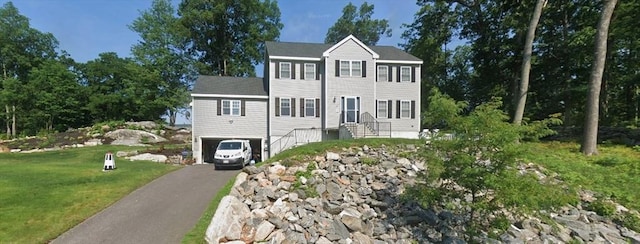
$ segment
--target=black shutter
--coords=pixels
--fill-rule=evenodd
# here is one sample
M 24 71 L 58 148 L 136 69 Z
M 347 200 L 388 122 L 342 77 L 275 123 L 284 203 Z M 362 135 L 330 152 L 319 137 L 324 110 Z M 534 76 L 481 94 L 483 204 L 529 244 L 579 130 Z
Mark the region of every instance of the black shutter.
M 393 67 L 391 66 L 387 66 L 387 81 L 389 82 L 393 82 L 393 78 L 392 80 L 393 75 L 392 70 L 393 72 Z
M 316 69 L 316 80 L 320 80 L 320 63 L 316 63 L 315 65 Z
M 362 77 L 366 77 L 366 61 L 362 61 L 362 68 L 361 66 L 362 70 Z
M 246 108 L 245 104 L 245 100 L 242 100 L 241 103 L 241 116 L 245 116 L 245 109 L 246 111 L 245 107 Z
M 392 108 L 393 106 L 393 102 L 392 100 L 388 100 L 387 102 L 388 110 L 388 118 L 393 118 Z
M 373 101 L 375 102 L 375 118 L 378 118 L 378 100 Z
M 280 116 L 280 99 L 281 98 L 277 97 L 275 99 L 275 116 L 278 117 Z
M 340 120 L 342 124 L 343 123 L 345 122 L 344 120 L 345 110 L 344 112 L 345 97 L 343 96 L 342 95 L 341 100 L 340 106 L 341 112 Z
M 221 115 L 222 114 L 221 111 L 222 113 L 221 108 L 221 99 L 217 99 L 217 115 Z
M 411 70 L 411 82 L 414 83 L 416 82 L 416 76 L 415 67 L 412 67 Z
M 415 119 L 416 115 L 415 113 L 416 111 L 415 107 L 416 103 L 415 105 L 415 100 L 412 100 L 411 103 L 411 118 L 414 119 Z
M 295 110 L 296 112 L 295 107 L 296 109 L 295 103 L 296 105 L 295 100 L 295 98 L 291 98 L 290 101 L 290 105 L 291 117 L 295 117 L 296 115 Z
M 279 79 L 280 77 L 280 62 L 275 62 L 275 78 Z
M 335 60 L 335 76 L 338 77 L 340 76 L 340 60 Z
M 357 111 L 356 118 L 356 123 L 359 123 L 360 121 L 360 109 L 361 111 L 360 104 L 360 97 L 357 97 L 356 100 L 356 107 Z
M 315 107 L 316 117 L 320 117 L 320 100 L 321 99 L 317 98 L 315 100 Z
M 304 98 L 300 98 L 300 117 L 305 117 L 305 107 L 306 105 L 305 100 Z
M 396 113 L 396 117 L 399 119 L 401 115 L 401 101 L 399 100 L 397 100 Z
M 296 63 L 292 63 L 294 62 L 290 63 L 291 67 L 291 79 L 295 79 L 296 77 Z
M 396 67 L 397 75 L 397 82 L 401 82 L 401 67 L 399 66 Z

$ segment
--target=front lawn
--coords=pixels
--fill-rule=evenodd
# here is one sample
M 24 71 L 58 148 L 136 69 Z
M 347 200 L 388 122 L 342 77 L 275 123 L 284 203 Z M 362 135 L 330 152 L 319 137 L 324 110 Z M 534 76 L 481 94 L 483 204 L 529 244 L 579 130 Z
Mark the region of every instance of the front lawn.
M 0 155 L 0 243 L 43 243 L 55 238 L 69 229 L 108 206 L 139 187 L 162 175 L 179 168 L 179 167 L 151 162 L 132 161 L 116 158 L 117 170 L 103 172 L 104 155 L 107 151 L 132 150 L 132 147 L 120 146 L 98 146 L 57 151 L 26 154 L 22 153 L 5 153 Z

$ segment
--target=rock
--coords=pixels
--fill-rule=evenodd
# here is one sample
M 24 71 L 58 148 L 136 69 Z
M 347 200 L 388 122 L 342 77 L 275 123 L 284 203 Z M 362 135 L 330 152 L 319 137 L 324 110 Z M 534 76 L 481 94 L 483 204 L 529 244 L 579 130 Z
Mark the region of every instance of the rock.
M 125 124 L 129 127 L 136 127 L 147 130 L 154 129 L 155 129 L 159 127 L 154 121 L 141 121 L 137 122 L 125 122 Z
M 241 237 L 244 224 L 244 221 L 250 214 L 249 208 L 235 197 L 231 196 L 225 196 L 221 201 L 207 229 L 205 237 L 208 243 L 216 244 L 223 240 L 239 240 Z
M 131 150 L 133 151 L 117 151 L 116 153 L 116 157 L 127 157 L 137 155 L 140 153 L 136 150 Z
M 113 145 L 136 145 L 150 143 L 157 143 L 166 141 L 166 139 L 154 134 L 145 131 L 126 129 L 116 129 L 118 130 L 108 132 L 103 136 L 107 138 L 114 139 L 111 143 Z
M 353 242 L 351 243 L 356 244 L 373 244 L 373 240 L 368 236 L 360 232 L 354 232 L 356 233 L 352 233 L 352 238 L 351 238 Z
M 336 161 L 340 160 L 340 155 L 336 153 L 330 152 L 328 152 L 327 151 L 325 159 L 329 161 L 329 160 Z
M 266 240 L 266 239 L 272 232 L 275 228 L 275 225 L 274 225 L 268 221 L 264 221 L 260 223 L 256 229 L 255 240 L 256 241 L 261 241 Z
M 360 218 L 349 215 L 343 215 L 341 219 L 342 223 L 349 229 L 356 232 L 364 230 L 363 229 L 363 223 L 360 219 Z
M 347 157 L 343 159 L 342 158 L 342 163 L 348 165 L 350 165 L 358 163 L 360 160 L 358 158 L 354 157 Z
M 167 157 L 163 155 L 159 155 L 148 153 L 143 153 L 145 154 L 141 154 L 129 157 L 126 157 L 126 159 L 133 161 L 139 161 L 137 160 L 148 161 L 160 162 L 162 163 L 166 162 L 168 158 Z
M 7 153 L 11 151 L 12 150 L 8 147 L 4 145 L 0 145 L 0 153 Z

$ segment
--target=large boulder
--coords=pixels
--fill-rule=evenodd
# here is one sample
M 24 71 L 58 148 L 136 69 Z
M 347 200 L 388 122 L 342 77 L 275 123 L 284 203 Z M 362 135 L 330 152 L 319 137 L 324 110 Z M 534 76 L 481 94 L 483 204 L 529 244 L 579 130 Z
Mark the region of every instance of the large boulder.
M 126 157 L 126 159 L 133 161 L 141 160 L 144 161 L 150 161 L 163 163 L 167 161 L 167 156 L 163 155 L 152 154 L 148 153 L 143 153 L 145 154 L 141 154 L 129 157 Z
M 147 130 L 155 129 L 158 128 L 158 124 L 152 121 L 141 121 L 139 122 L 125 122 L 126 126 L 137 127 Z
M 225 242 L 231 240 L 239 240 L 242 234 L 242 230 L 246 219 L 251 214 L 248 206 L 233 196 L 225 196 L 221 201 L 207 229 L 205 239 L 209 244 L 217 244 L 221 242 Z
M 125 129 L 120 129 L 112 131 L 105 134 L 104 137 L 109 138 L 115 140 L 110 143 L 113 145 L 140 145 L 157 143 L 166 141 L 166 139 L 162 137 L 149 132 L 137 130 Z

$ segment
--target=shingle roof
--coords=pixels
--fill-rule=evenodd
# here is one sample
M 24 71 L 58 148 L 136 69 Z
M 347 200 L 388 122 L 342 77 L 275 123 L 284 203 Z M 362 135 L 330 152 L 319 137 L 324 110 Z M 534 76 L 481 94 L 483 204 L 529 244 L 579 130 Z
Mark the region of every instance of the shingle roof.
M 316 58 L 321 58 L 324 51 L 325 51 L 333 46 L 332 44 L 310 43 L 280 42 L 274 42 L 268 41 L 266 44 L 267 53 L 271 56 L 303 57 Z M 370 46 L 369 48 L 380 55 L 380 60 L 416 61 L 421 61 L 420 59 L 393 46 Z
M 251 77 L 236 77 L 214 76 L 210 76 L 200 75 L 195 83 L 191 94 L 208 94 L 231 95 L 249 95 L 253 96 L 257 95 L 262 96 L 267 96 L 268 94 L 265 89 L 263 82 L 263 78 Z

